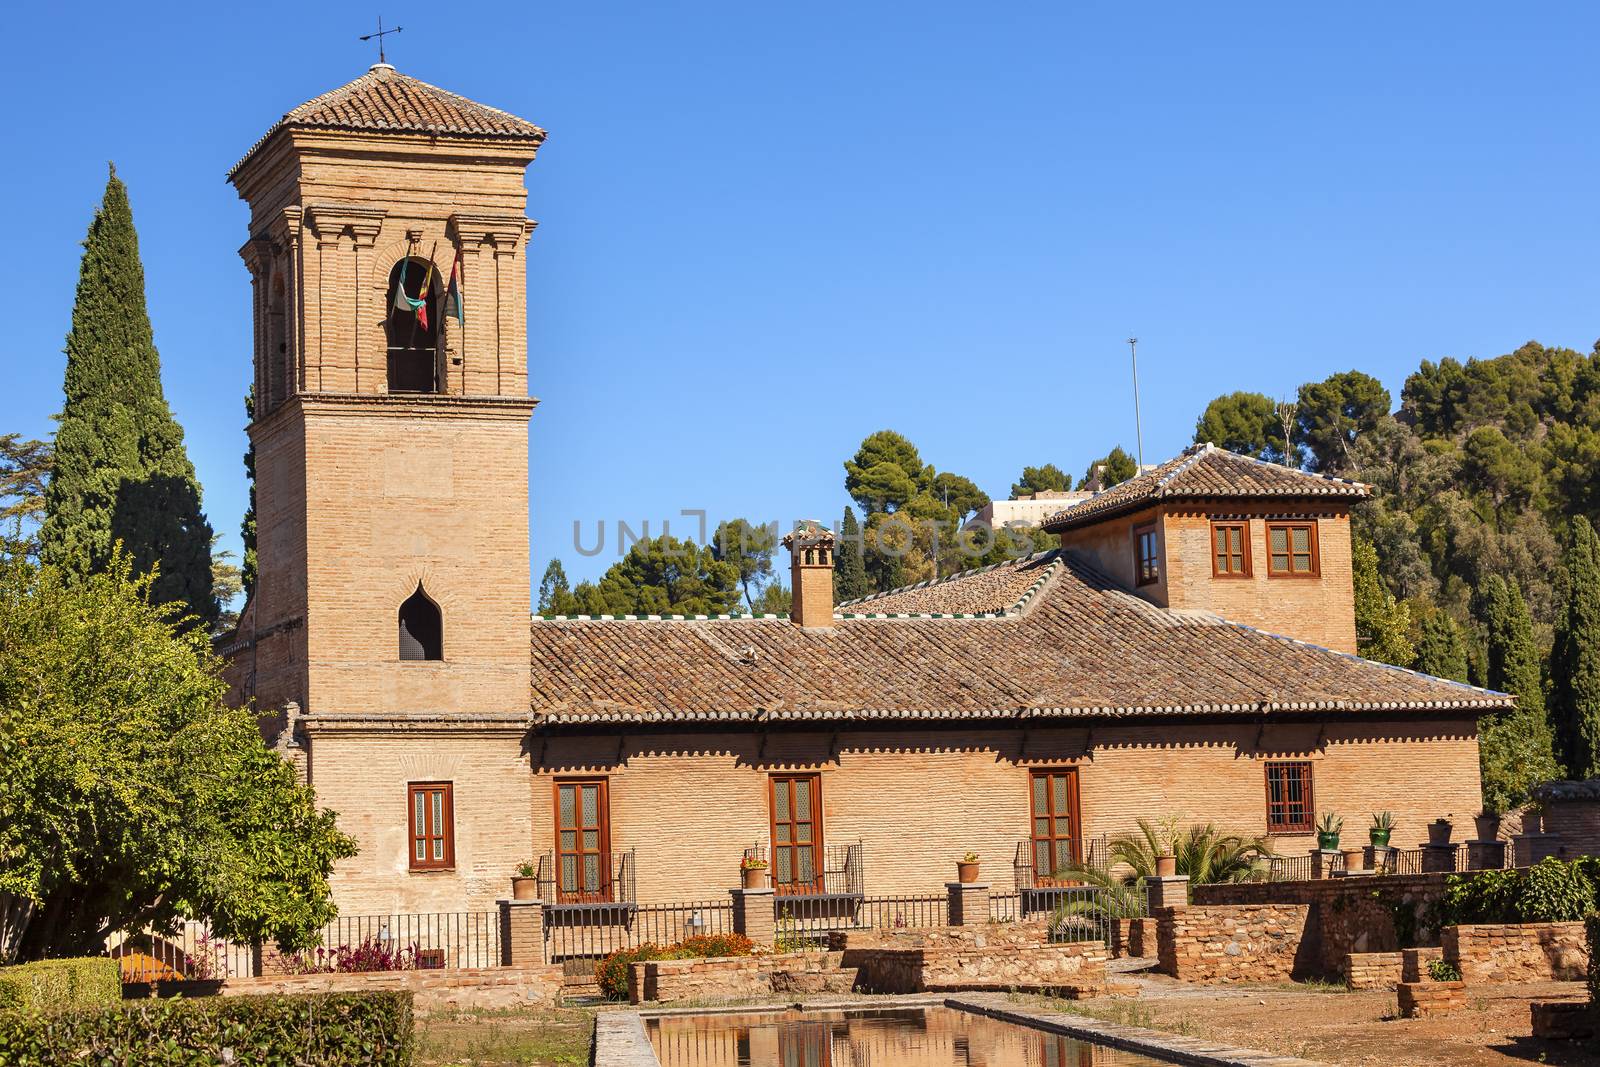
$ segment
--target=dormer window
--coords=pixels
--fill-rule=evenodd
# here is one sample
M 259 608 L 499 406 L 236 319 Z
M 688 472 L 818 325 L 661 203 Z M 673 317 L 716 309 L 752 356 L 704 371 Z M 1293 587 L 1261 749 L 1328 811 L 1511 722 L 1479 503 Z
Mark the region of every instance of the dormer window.
M 1321 573 L 1318 549 L 1317 527 L 1314 522 L 1269 522 L 1267 526 L 1268 572 L 1270 577 L 1316 577 Z
M 1142 586 L 1158 582 L 1160 575 L 1156 525 L 1152 523 L 1137 527 L 1133 530 L 1135 574 L 1137 584 Z

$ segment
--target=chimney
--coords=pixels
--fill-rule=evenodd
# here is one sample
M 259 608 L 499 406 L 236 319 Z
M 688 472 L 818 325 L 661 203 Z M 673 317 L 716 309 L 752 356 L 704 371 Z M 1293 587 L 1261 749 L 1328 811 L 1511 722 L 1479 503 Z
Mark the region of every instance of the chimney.
M 833 578 L 835 538 L 830 529 L 815 520 L 805 520 L 781 540 L 791 555 L 791 588 L 792 594 L 791 621 L 804 628 L 824 628 L 834 626 Z

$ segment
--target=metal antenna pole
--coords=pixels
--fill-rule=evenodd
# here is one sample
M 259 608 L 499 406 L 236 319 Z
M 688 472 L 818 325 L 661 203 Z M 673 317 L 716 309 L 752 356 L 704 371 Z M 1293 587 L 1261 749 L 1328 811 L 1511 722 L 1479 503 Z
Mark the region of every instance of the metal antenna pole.
M 1141 474 L 1144 467 L 1142 449 L 1142 428 L 1137 367 L 1137 338 L 1131 336 L 1128 340 L 1131 355 L 1136 424 L 1136 443 L 1137 461 Z

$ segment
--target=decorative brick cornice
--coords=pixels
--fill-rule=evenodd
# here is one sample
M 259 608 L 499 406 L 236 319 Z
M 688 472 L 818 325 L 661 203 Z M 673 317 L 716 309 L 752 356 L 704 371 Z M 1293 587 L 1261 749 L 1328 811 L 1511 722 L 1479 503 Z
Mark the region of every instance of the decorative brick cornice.
M 278 421 L 304 415 L 357 413 L 374 416 L 473 418 L 493 420 L 527 421 L 539 402 L 536 398 L 486 395 L 478 396 L 463 396 L 447 394 L 367 394 L 304 392 L 292 396 L 270 413 L 257 419 L 248 429 L 252 435 L 274 427 Z
M 270 241 L 263 237 L 254 237 L 241 246 L 238 252 L 253 278 L 263 278 L 272 250 Z
M 381 208 L 349 204 L 312 204 L 305 207 L 305 216 L 320 244 L 330 244 L 348 232 L 356 246 L 370 248 L 375 244 L 387 211 Z
M 468 214 L 455 214 L 450 217 L 450 221 L 462 246 L 469 248 L 487 243 L 492 245 L 497 253 L 515 252 L 524 237 L 538 224 L 520 215 L 501 216 Z

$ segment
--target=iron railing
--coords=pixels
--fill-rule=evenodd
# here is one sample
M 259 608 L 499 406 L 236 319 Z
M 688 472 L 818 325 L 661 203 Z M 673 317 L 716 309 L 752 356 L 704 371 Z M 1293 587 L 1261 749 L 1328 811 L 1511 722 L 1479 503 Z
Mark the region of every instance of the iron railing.
M 544 958 L 547 963 L 562 963 L 567 974 L 592 974 L 596 962 L 614 952 L 650 944 L 666 947 L 698 935 L 725 934 L 734 932 L 731 902 L 704 901 L 623 907 L 603 905 L 546 905 L 543 910 Z
M 173 934 L 115 935 L 108 946 L 107 954 L 118 959 L 124 983 L 255 977 L 259 970 L 259 953 L 254 946 L 212 937 L 208 923 L 185 920 Z
M 360 954 L 364 961 L 393 964 L 372 969 L 447 969 L 501 966 L 502 960 L 501 929 L 499 911 L 432 913 L 395 913 L 384 915 L 340 916 L 322 928 L 319 948 L 301 954 L 302 964 L 319 969 L 335 969 L 341 966 L 359 967 L 365 964 L 338 962 Z
M 947 925 L 948 921 L 948 897 L 943 894 L 857 897 L 847 896 L 798 895 L 774 896 L 774 909 L 777 947 L 780 951 L 819 947 L 826 942 L 828 934 L 834 931 L 920 929 Z
M 864 893 L 864 847 L 861 842 L 846 845 L 823 845 L 819 851 L 813 845 L 813 853 L 820 851 L 821 861 L 820 870 L 814 870 L 814 878 L 795 878 L 787 883 L 778 881 L 779 872 L 772 870 L 773 888 L 779 897 L 861 897 Z M 769 848 L 762 843 L 744 849 L 743 858 L 769 863 Z
M 539 899 L 560 904 L 633 904 L 637 899 L 635 851 L 630 849 L 613 852 L 600 858 L 600 867 L 586 875 L 580 868 L 576 857 L 561 857 L 568 863 L 559 865 L 553 852 L 546 852 L 539 859 L 535 873 Z
M 1073 886 L 1039 887 L 1006 894 L 990 894 L 990 920 L 1000 922 L 1049 917 L 1048 934 L 1051 941 L 1062 942 L 1097 940 L 1111 941 L 1115 920 L 1148 917 L 1148 888 L 1141 882 L 1134 885 L 1111 889 L 1095 886 Z
M 1043 869 L 1044 865 L 1038 862 L 1033 841 L 1025 838 L 1018 841 L 1013 860 L 1014 886 L 1019 892 L 1067 881 L 1062 879 L 1053 871 Z M 1082 856 L 1083 865 L 1105 869 L 1113 863 L 1108 834 L 1096 837 L 1084 838 L 1074 843 L 1073 853 Z

